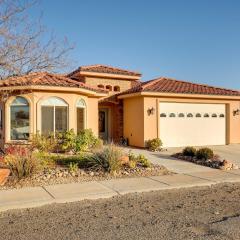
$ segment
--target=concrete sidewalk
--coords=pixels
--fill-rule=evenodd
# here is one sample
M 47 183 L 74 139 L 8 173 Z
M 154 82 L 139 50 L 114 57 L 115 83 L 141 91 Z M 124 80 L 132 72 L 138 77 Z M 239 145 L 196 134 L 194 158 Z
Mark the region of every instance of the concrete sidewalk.
M 0 191 L 0 211 L 12 209 L 26 208 L 40 206 L 53 203 L 63 203 L 83 200 L 86 199 L 92 199 L 109 198 L 117 195 L 121 195 L 129 193 L 143 192 L 161 190 L 199 186 L 210 186 L 217 183 L 232 182 L 240 182 L 240 170 L 235 170 L 226 172 L 218 170 L 210 169 L 211 170 L 199 172 L 201 171 L 189 173 L 183 173 L 171 175 L 146 177 L 114 179 L 96 182 L 97 181 L 88 182 L 57 185 L 42 187 L 26 188 L 14 190 L 4 190 Z

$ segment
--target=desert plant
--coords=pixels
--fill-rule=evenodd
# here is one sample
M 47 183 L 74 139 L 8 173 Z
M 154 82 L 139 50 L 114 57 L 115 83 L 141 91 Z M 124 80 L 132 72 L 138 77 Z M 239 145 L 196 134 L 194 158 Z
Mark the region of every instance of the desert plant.
M 90 157 L 90 161 L 89 162 L 92 168 L 96 170 L 100 170 L 101 169 L 106 171 L 110 173 L 118 172 L 121 168 L 122 167 L 121 158 L 123 155 L 123 153 L 121 149 L 113 144 L 111 144 L 106 146 L 100 151 L 95 153 Z
M 20 180 L 21 179 L 25 177 L 28 177 L 35 173 L 39 168 L 40 164 L 39 160 L 35 157 L 33 153 L 30 149 L 26 147 L 16 146 L 10 146 L 6 151 L 6 155 L 4 159 L 11 172 L 11 174 Z
M 70 162 L 69 167 L 70 174 L 71 173 L 76 173 L 78 170 L 78 164 L 76 163 Z
M 139 154 L 137 158 L 137 161 L 142 167 L 147 168 L 151 167 L 151 163 L 144 155 L 140 154 Z
M 53 133 L 49 133 L 47 136 L 43 135 L 42 136 L 39 132 L 36 134 L 32 134 L 31 137 L 31 145 L 33 149 L 37 149 L 42 152 L 48 152 L 48 153 L 52 152 L 56 149 L 57 143 L 57 139 L 55 138 Z
M 197 159 L 201 159 L 205 160 L 212 159 L 214 156 L 213 150 L 209 148 L 201 148 L 197 151 L 196 155 Z
M 157 151 L 161 150 L 162 145 L 162 141 L 158 138 L 153 138 L 155 139 L 151 139 L 147 141 L 147 148 L 151 151 Z
M 137 162 L 133 160 L 131 160 L 129 161 L 127 166 L 132 169 L 136 168 Z
M 97 145 L 98 147 L 102 144 L 101 140 L 98 140 L 98 138 L 94 136 L 94 135 L 91 129 L 84 129 L 77 135 L 76 140 L 76 144 L 75 151 L 77 152 L 86 151 L 90 149 L 95 148 Z
M 185 147 L 182 152 L 182 153 L 184 156 L 188 156 L 192 157 L 196 156 L 196 152 L 197 152 L 196 148 L 192 147 Z
M 60 152 L 61 151 L 66 152 L 70 151 L 74 151 L 76 147 L 76 134 L 75 134 L 73 129 L 71 129 L 71 130 L 60 133 L 59 132 L 56 136 Z

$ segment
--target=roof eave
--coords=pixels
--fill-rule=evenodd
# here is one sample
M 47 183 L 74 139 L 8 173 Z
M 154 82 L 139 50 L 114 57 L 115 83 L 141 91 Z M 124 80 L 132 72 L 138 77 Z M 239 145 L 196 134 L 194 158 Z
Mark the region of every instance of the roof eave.
M 240 100 L 240 96 L 228 95 L 218 95 L 198 94 L 184 93 L 186 94 L 178 93 L 171 93 L 153 92 L 137 92 L 135 93 L 131 93 L 120 95 L 119 94 L 118 99 L 123 99 L 127 98 L 143 96 L 161 97 L 165 97 L 184 98 L 188 98 L 205 99 L 219 99 L 236 100 Z
M 104 93 L 96 92 L 92 90 L 85 89 L 80 87 L 81 88 L 73 87 L 68 87 L 50 86 L 32 85 L 28 85 L 30 86 L 20 86 L 4 87 L 0 87 L 0 92 L 2 91 L 6 91 L 11 90 L 9 91 L 20 90 L 27 90 L 42 91 L 46 91 L 65 92 L 69 92 L 82 93 L 88 96 L 100 97 L 104 97 L 107 96 L 107 93 Z

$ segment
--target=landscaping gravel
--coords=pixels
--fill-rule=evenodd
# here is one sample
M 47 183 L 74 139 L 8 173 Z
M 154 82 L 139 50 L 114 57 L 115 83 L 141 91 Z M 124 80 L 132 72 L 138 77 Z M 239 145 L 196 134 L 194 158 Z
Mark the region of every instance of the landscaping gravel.
M 190 239 L 203 240 L 235 240 L 240 239 L 240 230 L 239 226 L 240 220 L 240 184 L 221 184 L 210 187 L 202 187 L 187 189 L 169 190 L 138 194 L 130 194 L 109 199 L 81 201 L 81 202 L 65 204 L 55 204 L 33 209 L 21 210 L 13 210 L 0 213 L 0 240 L 27 240 L 32 239 L 37 240 L 44 239 L 73 240 L 82 239 L 94 240 L 123 239 L 143 239 L 186 240 Z
M 7 189 L 27 187 L 42 186 L 70 183 L 91 181 L 106 180 L 117 178 L 144 176 L 159 176 L 163 175 L 172 174 L 171 172 L 167 170 L 164 166 L 158 165 L 152 165 L 152 167 L 150 168 L 137 167 L 133 169 L 127 168 L 127 167 L 119 172 L 118 174 L 110 174 L 106 172 L 100 171 L 99 172 L 88 170 L 84 170 L 80 169 L 76 172 L 70 172 L 68 168 L 63 168 L 59 167 L 52 169 L 47 169 L 44 171 L 27 178 L 22 179 L 19 181 L 13 177 L 9 177 L 8 181 L 6 182 L 4 186 L 0 186 L 0 190 L 3 189 Z

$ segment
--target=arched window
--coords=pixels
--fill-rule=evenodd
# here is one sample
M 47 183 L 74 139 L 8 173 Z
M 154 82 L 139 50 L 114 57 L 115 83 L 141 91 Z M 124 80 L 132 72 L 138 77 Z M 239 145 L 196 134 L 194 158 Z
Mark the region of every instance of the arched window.
M 99 86 L 98 84 L 98 88 L 104 88 L 104 85 L 100 84 Z
M 187 116 L 189 118 L 193 118 L 193 114 L 192 113 L 188 113 Z
M 84 100 L 83 99 L 79 99 L 76 104 L 77 110 L 77 131 L 78 135 L 84 128 L 85 130 L 86 122 L 86 104 Z
M 212 118 L 217 118 L 217 114 L 215 113 L 213 113 L 212 116 Z
M 170 113 L 169 117 L 174 118 L 172 117 L 176 117 L 176 114 L 174 113 Z
M 160 116 L 162 118 L 164 118 L 168 116 L 164 113 L 161 113 Z
M 201 114 L 199 113 L 197 113 L 196 116 L 196 118 L 201 118 Z
M 178 116 L 180 118 L 184 118 L 185 117 L 184 113 L 179 113 Z
M 204 118 L 209 118 L 210 117 L 208 113 L 205 113 L 204 116 Z
M 112 91 L 112 86 L 111 85 L 107 85 L 106 88 L 107 90 Z
M 10 124 L 11 136 L 11 140 L 28 140 L 29 136 L 29 104 L 27 100 L 25 98 L 21 97 L 16 97 L 12 102 L 10 105 Z
M 47 135 L 53 132 L 54 134 L 57 132 L 63 132 L 67 130 L 68 120 L 68 105 L 65 101 L 60 98 L 56 97 L 52 97 L 45 99 L 41 104 L 41 124 L 42 122 L 41 130 L 43 135 Z
M 116 92 L 120 92 L 120 87 L 118 86 L 114 86 L 114 91 Z
M 226 116 L 224 114 L 220 114 L 219 116 L 220 118 L 224 118 Z

